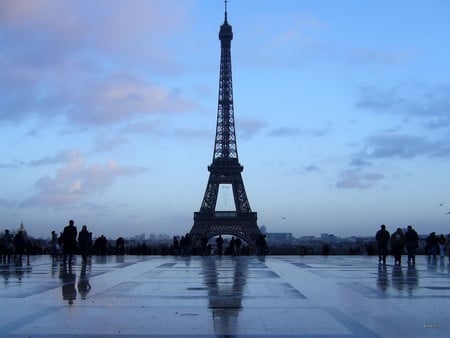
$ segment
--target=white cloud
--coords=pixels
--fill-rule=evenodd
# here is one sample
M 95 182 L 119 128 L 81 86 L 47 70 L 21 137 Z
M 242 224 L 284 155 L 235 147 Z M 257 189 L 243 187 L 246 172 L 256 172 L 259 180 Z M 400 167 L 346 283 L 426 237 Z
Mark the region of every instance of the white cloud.
M 116 181 L 119 177 L 132 176 L 143 173 L 146 169 L 128 166 L 122 166 L 112 160 L 108 161 L 103 164 L 96 164 L 88 165 L 85 157 L 80 152 L 73 150 L 59 153 L 55 156 L 42 159 L 32 162 L 36 165 L 41 165 L 53 163 L 62 163 L 62 166 L 58 169 L 53 177 L 47 175 L 40 178 L 36 181 L 35 186 L 37 193 L 24 201 L 21 206 L 30 206 L 53 207 L 65 206 L 84 201 L 90 195 L 96 192 L 104 191 Z
M 84 124 L 109 124 L 141 114 L 191 110 L 195 104 L 184 98 L 177 88 L 162 85 L 155 79 L 159 76 L 171 76 L 180 70 L 179 55 L 173 52 L 165 41 L 181 32 L 189 5 L 177 0 L 159 1 L 145 1 L 137 0 L 130 2 L 117 1 L 93 2 L 41 0 L 31 1 L 4 1 L 0 2 L 0 43 L 2 47 L 0 54 L 0 89 L 3 94 L 0 98 L 0 121 L 19 121 L 31 116 L 37 116 L 45 120 L 66 117 L 66 121 Z
M 371 172 L 365 172 L 361 170 L 357 169 L 355 170 L 346 170 L 340 173 L 336 186 L 343 189 L 363 189 L 373 187 L 378 182 L 383 179 L 384 179 L 384 175 L 379 173 Z

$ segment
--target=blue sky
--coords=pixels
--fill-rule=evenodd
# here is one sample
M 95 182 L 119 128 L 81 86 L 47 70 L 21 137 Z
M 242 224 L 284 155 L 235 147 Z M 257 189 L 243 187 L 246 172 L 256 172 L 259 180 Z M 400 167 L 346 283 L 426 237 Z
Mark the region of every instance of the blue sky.
M 29 234 L 38 237 L 60 229 L 72 218 L 80 228 L 83 223 L 96 235 L 112 237 L 145 233 L 185 234 L 193 225 L 193 212 L 199 210 L 209 174 L 206 168 L 212 161 L 217 105 L 220 47 L 218 32 L 223 20 L 224 5 L 222 0 L 106 1 L 6 0 L 0 1 L 0 130 L 2 141 L 0 156 L 0 227 L 14 229 L 23 221 Z M 234 102 L 239 159 L 244 168 L 243 177 L 252 210 L 258 212 L 258 225 L 265 225 L 270 232 L 292 232 L 295 236 L 333 233 L 340 236 L 371 235 L 385 222 L 389 230 L 411 224 L 421 233 L 450 233 L 450 182 L 448 175 L 450 160 L 450 33 L 449 1 L 363 1 L 231 0 L 228 4 L 228 19 L 233 28 L 232 55 Z M 222 209 L 229 207 L 228 189 L 223 189 L 219 197 Z

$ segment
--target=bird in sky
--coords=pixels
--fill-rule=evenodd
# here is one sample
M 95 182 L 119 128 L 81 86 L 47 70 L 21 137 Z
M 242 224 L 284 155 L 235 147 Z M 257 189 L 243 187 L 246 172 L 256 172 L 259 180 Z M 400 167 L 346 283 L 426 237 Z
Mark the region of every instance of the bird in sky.
M 281 219 L 285 220 L 287 219 L 283 216 L 281 216 Z
M 443 202 L 442 201 L 439 205 L 439 207 L 443 206 Z
M 450 211 L 446 213 L 446 214 L 450 214 Z

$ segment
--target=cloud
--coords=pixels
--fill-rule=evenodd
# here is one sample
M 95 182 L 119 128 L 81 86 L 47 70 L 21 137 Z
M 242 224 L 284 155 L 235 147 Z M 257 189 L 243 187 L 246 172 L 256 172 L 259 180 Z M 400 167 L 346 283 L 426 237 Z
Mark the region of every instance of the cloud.
M 5 199 L 0 198 L 0 207 L 9 208 L 13 208 L 17 207 L 16 202 L 12 202 Z
M 372 172 L 365 172 L 359 169 L 354 170 L 346 170 L 340 173 L 337 181 L 336 186 L 341 189 L 366 189 L 375 186 L 378 182 L 384 178 L 383 174 Z
M 161 86 L 155 79 L 161 76 L 172 77 L 182 71 L 178 54 L 172 52 L 166 39 L 186 31 L 185 20 L 190 5 L 178 0 L 158 1 L 139 1 L 125 2 L 116 0 L 86 3 L 72 0 L 62 2 L 53 0 L 13 1 L 5 0 L 0 3 L 0 44 L 2 48 L 0 55 L 0 92 L 0 121 L 16 122 L 33 115 L 47 120 L 65 117 L 66 121 L 82 124 L 109 124 L 128 119 L 140 114 L 151 114 L 190 110 L 196 105 L 184 98 L 178 89 Z
M 323 136 L 327 133 L 326 130 L 322 129 L 305 129 L 297 127 L 278 127 L 280 128 L 275 128 L 268 131 L 268 135 L 270 136 L 277 137 L 300 136 L 306 136 L 319 137 Z
M 282 18 L 277 18 L 276 13 L 269 13 L 270 17 L 259 17 L 250 30 L 254 37 L 263 39 L 258 44 L 261 48 L 256 53 L 248 54 L 248 61 L 250 65 L 258 64 L 295 67 L 304 66 L 309 63 L 323 62 L 351 67 L 360 66 L 373 66 L 378 68 L 397 67 L 406 63 L 414 57 L 415 50 L 403 49 L 399 47 L 374 46 L 373 43 L 368 45 L 354 45 L 344 44 L 335 38 L 333 31 L 342 29 L 331 26 L 329 21 L 319 17 L 301 15 L 294 13 L 284 14 Z M 266 25 L 267 20 L 274 23 L 276 19 L 280 20 L 278 25 Z
M 183 98 L 177 90 L 168 90 L 161 86 L 146 82 L 142 79 L 133 77 L 124 77 L 118 76 L 101 83 L 90 85 L 90 91 L 86 92 L 74 92 L 77 94 L 67 99 L 71 104 L 65 108 L 69 118 L 73 121 L 85 124 L 106 124 L 129 120 L 137 116 L 144 116 L 150 114 L 178 113 L 192 110 L 196 105 L 195 103 Z
M 443 84 L 428 86 L 417 83 L 410 83 L 408 84 L 402 84 L 388 88 L 382 88 L 375 86 L 361 86 L 359 90 L 359 98 L 356 104 L 358 108 L 369 110 L 380 113 L 389 114 L 400 114 L 412 117 L 426 119 L 425 126 L 432 129 L 444 128 L 450 126 L 450 97 L 448 94 L 450 91 L 450 84 Z
M 360 167 L 370 166 L 371 164 L 372 163 L 368 161 L 364 158 L 365 154 L 358 154 L 356 157 L 351 160 L 350 164 L 351 166 Z
M 267 127 L 267 123 L 263 121 L 255 119 L 241 118 L 240 118 L 236 120 L 236 127 L 237 131 L 242 138 L 245 139 L 249 139 L 263 130 Z
M 29 165 L 34 166 L 39 166 L 55 164 L 69 162 L 74 158 L 75 158 L 80 155 L 79 153 L 73 150 L 68 150 L 70 151 L 61 151 L 56 154 L 53 156 L 48 156 L 41 158 L 37 160 L 30 161 Z
M 16 163 L 0 163 L 0 169 L 8 169 L 19 168 L 24 164 L 19 162 L 18 162 Z
M 287 172 L 288 175 L 300 175 L 309 174 L 320 173 L 322 172 L 321 168 L 313 164 L 308 164 L 310 165 L 305 165 L 301 167 L 290 168 Z
M 359 160 L 363 161 L 366 159 L 380 159 L 391 158 L 410 159 L 418 157 L 450 157 L 450 148 L 448 140 L 429 141 L 427 138 L 423 137 L 387 133 L 389 134 L 382 134 L 369 137 L 366 144 L 360 154 Z
M 128 166 L 122 166 L 111 160 L 101 165 L 99 164 L 87 165 L 85 157 L 79 152 L 74 150 L 64 152 L 60 152 L 53 157 L 47 157 L 39 160 L 33 161 L 32 165 L 41 165 L 59 163 L 63 164 L 57 171 L 54 177 L 47 175 L 40 178 L 34 183 L 38 193 L 22 202 L 22 206 L 58 207 L 72 204 L 83 201 L 88 196 L 93 193 L 106 190 L 118 177 L 134 176 L 145 172 L 146 169 Z

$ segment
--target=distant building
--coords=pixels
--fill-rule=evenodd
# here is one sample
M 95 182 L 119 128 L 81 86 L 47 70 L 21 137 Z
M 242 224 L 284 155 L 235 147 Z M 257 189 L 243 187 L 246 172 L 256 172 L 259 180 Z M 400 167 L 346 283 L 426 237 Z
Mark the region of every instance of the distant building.
M 299 240 L 303 242 L 311 241 L 315 241 L 318 239 L 314 236 L 302 236 L 298 238 Z
M 145 236 L 146 238 L 145 234 L 139 234 L 141 235 L 136 235 L 131 237 L 130 239 L 132 240 L 139 241 L 145 241 Z
M 288 243 L 292 242 L 294 238 L 292 234 L 293 233 L 266 233 L 267 237 L 267 241 L 270 243 Z
M 334 234 L 322 233 L 320 239 L 321 241 L 326 242 L 333 243 L 337 241 L 338 239 Z

